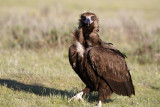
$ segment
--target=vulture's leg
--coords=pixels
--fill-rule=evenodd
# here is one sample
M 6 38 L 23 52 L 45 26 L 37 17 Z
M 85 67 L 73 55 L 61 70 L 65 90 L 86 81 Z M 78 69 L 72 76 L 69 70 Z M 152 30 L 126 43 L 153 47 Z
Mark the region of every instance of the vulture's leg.
M 102 107 L 102 103 L 100 99 L 99 102 L 97 106 L 98 107 Z
M 98 91 L 98 97 L 99 101 L 97 107 L 102 107 L 102 102 L 104 102 L 103 89 L 101 87 Z
M 90 88 L 86 87 L 82 90 L 82 91 L 78 93 L 69 100 L 69 102 L 73 100 L 76 101 L 74 100 L 79 100 L 84 101 L 82 97 L 84 94 L 89 94 L 91 92 Z
M 89 94 L 93 91 L 87 86 L 82 90 L 84 94 Z

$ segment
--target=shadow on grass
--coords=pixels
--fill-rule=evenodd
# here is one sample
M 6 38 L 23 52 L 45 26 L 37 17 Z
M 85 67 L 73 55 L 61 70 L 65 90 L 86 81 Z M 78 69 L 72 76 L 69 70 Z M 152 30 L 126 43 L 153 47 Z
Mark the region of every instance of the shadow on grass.
M 69 91 L 65 90 L 61 90 L 53 88 L 48 88 L 43 86 L 35 85 L 30 85 L 18 82 L 14 80 L 2 79 L 0 79 L 0 85 L 5 86 L 12 89 L 16 91 L 23 91 L 33 93 L 40 96 L 46 96 L 55 95 L 59 95 L 63 97 L 64 99 L 65 97 L 70 98 L 72 97 L 77 93 L 73 90 Z M 85 98 L 86 98 L 88 102 L 93 102 L 98 101 L 98 93 L 92 93 L 94 94 L 86 95 L 85 94 Z M 110 100 L 105 100 L 105 103 L 113 102 L 113 100 L 109 99 Z
M 72 91 L 68 92 L 67 90 L 62 90 L 51 88 L 49 88 L 37 85 L 29 85 L 15 81 L 16 80 L 1 79 L 0 80 L 0 85 L 2 85 L 17 91 L 23 91 L 33 93 L 40 96 L 44 96 L 55 95 L 61 95 L 64 99 L 65 95 L 67 98 L 71 98 L 75 93 Z

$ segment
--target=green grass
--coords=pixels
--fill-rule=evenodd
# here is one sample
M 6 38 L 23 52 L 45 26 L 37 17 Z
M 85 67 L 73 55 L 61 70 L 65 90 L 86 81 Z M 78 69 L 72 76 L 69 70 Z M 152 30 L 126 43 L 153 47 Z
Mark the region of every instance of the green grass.
M 0 58 L 0 99 L 0 106 L 12 106 L 17 107 L 24 106 L 42 106 L 40 107 L 49 106 L 72 106 L 77 107 L 86 106 L 90 107 L 91 106 L 95 106 L 98 100 L 97 92 L 92 94 L 92 95 L 84 97 L 85 103 L 77 101 L 68 103 L 68 99 L 70 98 L 79 91 L 81 91 L 85 86 L 76 74 L 71 68 L 69 64 L 67 54 L 67 50 L 62 50 L 56 53 L 55 50 L 47 51 L 38 51 L 38 52 L 22 50 L 12 50 L 8 51 L 1 51 Z M 157 107 L 160 103 L 160 82 L 159 84 L 160 78 L 160 67 L 155 65 L 146 65 L 142 66 L 136 63 L 130 63 L 129 58 L 128 60 L 129 66 L 131 70 L 132 79 L 135 87 L 136 95 L 130 98 L 113 94 L 110 100 L 103 104 L 103 106 L 139 106 L 152 106 Z
M 135 87 L 136 95 L 130 98 L 113 94 L 110 100 L 106 101 L 103 106 L 115 107 L 116 106 L 126 107 L 130 106 L 137 107 L 158 107 L 160 103 L 160 46 L 160 2 L 159 0 L 102 0 L 83 0 L 79 1 L 71 0 L 0 0 L 0 107 L 52 107 L 50 106 L 57 107 L 90 107 L 95 106 L 98 102 L 98 96 L 96 92 L 89 95 L 85 95 L 84 98 L 85 102 L 81 102 L 77 101 L 68 103 L 68 100 L 74 95 L 85 87 L 85 84 L 81 81 L 77 75 L 72 69 L 68 60 L 68 48 L 72 41 L 71 33 L 77 26 L 79 14 L 85 10 L 90 10 L 95 12 L 99 18 L 100 22 L 100 36 L 104 41 L 113 43 L 115 47 L 122 51 L 128 56 L 127 61 L 132 77 L 133 83 Z

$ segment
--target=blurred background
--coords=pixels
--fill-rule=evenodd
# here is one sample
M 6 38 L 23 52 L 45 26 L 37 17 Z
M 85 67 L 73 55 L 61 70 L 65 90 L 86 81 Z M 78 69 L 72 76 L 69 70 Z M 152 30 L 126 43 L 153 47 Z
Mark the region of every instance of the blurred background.
M 102 0 L 98 1 L 88 0 L 82 0 L 78 2 L 73 0 L 58 0 L 21 0 L 0 0 L 0 49 L 42 49 L 46 48 L 57 49 L 57 47 L 62 49 L 67 48 L 71 43 L 72 38 L 70 35 L 73 30 L 78 26 L 78 22 L 79 16 L 84 10 L 88 11 L 92 11 L 96 13 L 99 18 L 100 22 L 100 35 L 103 40 L 107 42 L 111 42 L 118 48 L 128 55 L 134 58 L 138 62 L 143 64 L 145 63 L 160 62 L 160 11 L 159 0 L 117 0 Z
M 127 98 L 127 103 L 123 106 L 128 106 L 132 105 L 137 106 L 144 105 L 157 106 L 160 101 L 160 93 L 158 92 L 160 89 L 160 83 L 158 82 L 160 79 L 160 6 L 160 0 L 82 0 L 78 1 L 74 0 L 0 0 L 0 70 L 1 84 L 8 84 L 7 80 L 14 84 L 17 84 L 13 80 L 23 83 L 18 85 L 16 89 L 11 85 L 14 90 L 21 90 L 23 93 L 16 92 L 15 96 L 13 89 L 8 89 L 5 85 L 0 87 L 2 91 L 0 93 L 2 102 L 0 104 L 4 106 L 15 104 L 15 106 L 19 105 L 23 106 L 24 101 L 27 106 L 37 106 L 40 104 L 47 106 L 55 105 L 58 106 L 62 104 L 67 106 L 91 106 L 91 103 L 85 105 L 85 104 L 77 102 L 70 105 L 67 105 L 67 99 L 85 86 L 71 68 L 68 61 L 68 49 L 72 42 L 71 32 L 78 27 L 78 22 L 79 16 L 84 10 L 95 12 L 99 18 L 100 28 L 100 36 L 103 41 L 113 43 L 115 48 L 117 48 L 128 56 L 127 62 L 131 70 L 132 78 L 136 88 L 137 96 L 129 100 Z M 55 91 L 55 95 L 47 96 L 45 100 L 44 99 L 40 101 L 35 98 L 42 98 L 35 93 L 42 94 L 43 89 L 48 89 L 44 87 L 49 87 L 53 89 L 49 91 Z M 23 89 L 26 85 L 24 84 L 37 84 L 41 86 L 46 86 L 38 89 L 33 86 L 29 87 L 27 85 L 27 93 L 31 89 L 31 95 L 36 94 L 36 96 L 32 96 L 25 94 Z M 126 99 L 122 97 L 114 96 L 111 98 L 116 100 L 110 103 L 113 105 L 122 104 Z M 23 98 L 25 95 L 30 103 L 25 102 Z M 94 97 L 86 99 L 90 102 Z M 13 94 L 9 97 L 8 91 Z M 68 96 L 65 98 L 61 97 L 64 95 Z M 66 90 L 69 92 L 63 91 L 65 92 L 59 90 Z M 13 99 L 21 97 L 18 100 Z

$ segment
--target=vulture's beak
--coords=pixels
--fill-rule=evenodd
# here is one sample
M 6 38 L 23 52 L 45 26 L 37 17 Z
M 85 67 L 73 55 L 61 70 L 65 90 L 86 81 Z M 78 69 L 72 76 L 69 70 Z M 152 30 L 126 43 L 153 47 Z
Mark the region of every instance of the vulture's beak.
M 93 22 L 90 17 L 87 17 L 85 21 L 83 22 L 88 25 L 88 26 L 93 23 Z

